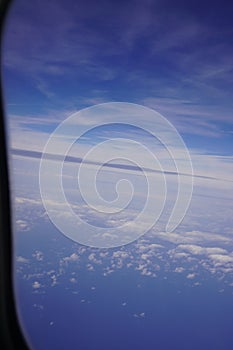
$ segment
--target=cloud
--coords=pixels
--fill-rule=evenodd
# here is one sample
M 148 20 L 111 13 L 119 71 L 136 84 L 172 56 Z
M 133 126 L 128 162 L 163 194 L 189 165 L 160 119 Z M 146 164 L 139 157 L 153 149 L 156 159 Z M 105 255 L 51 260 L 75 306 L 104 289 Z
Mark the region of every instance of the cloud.
M 17 230 L 22 231 L 29 231 L 30 229 L 30 224 L 25 220 L 18 219 L 17 221 L 16 219 L 16 224 Z
M 77 284 L 80 289 L 80 277 L 78 285 L 76 276 L 81 270 L 91 274 L 95 269 L 95 274 L 101 274 L 107 278 L 111 274 L 119 270 L 135 271 L 145 278 L 163 278 L 165 270 L 169 279 L 172 274 L 181 274 L 189 280 L 193 280 L 198 276 L 198 281 L 193 285 L 198 285 L 204 282 L 202 275 L 204 270 L 213 275 L 217 278 L 221 277 L 227 284 L 231 283 L 230 275 L 233 270 L 233 255 L 228 245 L 224 248 L 218 245 L 216 241 L 211 241 L 205 240 L 197 244 L 168 242 L 163 244 L 153 243 L 154 239 L 153 235 L 148 235 L 129 245 L 119 248 L 115 248 L 110 250 L 104 249 L 96 249 L 75 244 L 70 253 L 66 255 L 66 251 L 70 249 L 70 245 L 66 247 L 62 255 L 55 250 L 50 257 L 44 258 L 37 267 L 37 273 L 29 274 L 23 259 L 19 258 L 16 263 L 21 264 L 20 272 L 26 280 L 34 280 L 33 285 L 33 289 L 38 289 L 42 287 L 41 280 L 46 288 L 54 286 L 58 283 L 58 277 L 61 286 L 63 280 L 68 278 L 70 282 L 70 289 L 72 284 Z M 205 233 L 196 236 L 201 238 Z M 98 269 L 93 268 L 98 264 Z M 51 260 L 53 268 L 51 271 Z M 73 264 L 75 262 L 75 271 Z M 208 247 L 207 243 L 211 244 Z
M 233 270 L 233 254 L 227 255 L 218 254 L 217 250 L 216 252 L 211 253 L 209 257 L 213 262 L 216 267 L 219 266 L 228 266 L 232 267 L 232 272 Z
M 81 158 L 70 156 L 65 157 L 65 162 L 73 163 L 75 164 L 84 163 L 97 166 L 97 165 L 101 165 L 105 168 L 116 169 L 116 170 L 120 169 L 130 171 L 142 173 L 142 170 L 137 166 L 133 165 L 129 165 L 117 163 L 109 163 L 103 164 L 99 162 L 90 161 L 86 161 Z M 40 159 L 44 156 L 52 161 L 60 161 L 64 158 L 58 154 L 45 154 L 41 152 L 19 149 L 11 149 L 11 153 L 16 156 L 27 157 L 31 158 Z M 232 162 L 232 157 L 207 156 L 209 159 L 216 160 L 214 159 L 222 160 L 225 164 L 229 162 L 229 171 L 232 167 L 231 160 Z M 174 171 L 159 170 L 154 170 L 149 168 L 143 169 L 150 173 L 162 173 L 166 175 L 177 175 L 178 173 Z M 218 178 L 204 175 L 194 175 L 193 176 L 201 179 L 212 180 L 218 180 Z M 186 176 L 192 176 L 189 174 L 183 173 L 179 173 L 179 175 Z M 203 164 L 207 157 L 203 156 Z M 198 156 L 198 162 L 200 162 L 200 156 Z M 225 179 L 225 181 L 231 181 L 229 177 L 229 179 Z M 226 172 L 223 173 L 226 174 Z M 227 177 L 227 175 L 224 176 Z
M 38 261 L 43 261 L 44 257 L 44 256 L 43 252 L 37 250 L 31 255 Z
M 58 102 L 68 100 L 73 102 L 76 97 L 81 95 L 90 98 L 90 90 L 98 90 L 105 94 L 107 89 L 108 100 L 127 98 L 134 101 L 140 94 L 142 98 L 162 96 L 169 98 L 176 96 L 180 98 L 187 97 L 193 97 L 201 103 L 212 98 L 211 103 L 217 97 L 225 95 L 230 96 L 230 89 L 225 89 L 218 81 L 230 82 L 232 77 L 231 65 L 232 47 L 229 37 L 229 28 L 226 21 L 219 29 L 209 13 L 202 16 L 196 16 L 190 13 L 190 7 L 185 5 L 181 9 L 170 1 L 168 3 L 145 1 L 142 6 L 138 1 L 127 1 L 127 4 L 103 3 L 97 5 L 91 1 L 82 1 L 77 4 L 68 2 L 66 6 L 53 0 L 47 5 L 45 10 L 38 1 L 34 1 L 33 7 L 30 3 L 17 3 L 13 4 L 5 36 L 4 55 L 4 64 L 12 71 L 17 71 L 26 76 L 38 91 L 44 95 L 46 102 L 48 98 Z M 115 83 L 105 85 L 105 81 Z M 130 95 L 131 89 L 136 93 Z M 59 88 L 64 85 L 64 89 Z
M 212 138 L 219 138 L 223 139 L 226 135 L 221 126 L 223 123 L 227 123 L 227 125 L 232 126 L 232 120 L 230 110 L 222 106 L 217 106 L 207 105 L 191 99 L 192 98 L 186 100 L 181 98 L 155 97 L 147 97 L 141 102 L 145 105 L 156 110 L 167 117 L 174 125 L 182 135 L 194 135 Z M 190 128 L 190 123 L 193 126 Z
M 186 231 L 182 232 L 182 231 L 177 233 L 175 232 L 155 232 L 154 235 L 160 239 L 176 244 L 181 244 L 181 248 L 183 243 L 186 248 L 194 249 L 200 247 L 197 245 L 193 245 L 190 243 L 198 244 L 198 243 L 206 245 L 206 244 L 211 243 L 211 244 L 215 242 L 221 244 L 228 244 L 232 242 L 232 238 L 226 235 L 213 232 L 191 231 Z
M 77 262 L 79 259 L 79 255 L 78 257 L 77 253 L 72 253 L 70 256 L 66 257 L 63 258 L 63 261 L 68 262 Z
M 196 276 L 196 274 L 194 273 L 189 273 L 186 277 L 187 279 L 191 279 L 191 280 L 195 278 Z
M 183 267 L 176 267 L 174 271 L 176 273 L 183 273 L 185 270 L 185 268 Z
M 16 258 L 16 262 L 25 264 L 29 263 L 29 259 L 26 258 L 22 256 L 17 256 Z
M 56 285 L 57 285 L 57 277 L 55 274 L 51 276 L 51 285 L 52 287 Z
M 34 290 L 35 289 L 39 289 L 41 286 L 41 285 L 38 281 L 34 281 L 32 286 Z
M 217 247 L 204 247 L 197 245 L 182 244 L 177 246 L 176 250 L 181 251 L 188 252 L 194 255 L 203 255 L 220 254 L 227 254 L 227 250 Z
M 145 318 L 145 312 L 140 312 L 142 313 L 135 313 L 134 312 L 133 317 L 138 318 Z

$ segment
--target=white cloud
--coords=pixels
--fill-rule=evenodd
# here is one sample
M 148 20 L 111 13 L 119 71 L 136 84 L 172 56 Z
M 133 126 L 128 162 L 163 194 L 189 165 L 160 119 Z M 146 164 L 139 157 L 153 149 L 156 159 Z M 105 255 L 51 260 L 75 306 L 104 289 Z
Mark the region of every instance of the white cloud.
M 39 289 L 41 286 L 41 285 L 38 281 L 34 281 L 32 286 L 34 290 L 35 289 Z
M 181 273 L 185 271 L 185 268 L 183 267 L 176 267 L 174 271 L 176 273 Z
M 25 231 L 25 232 L 30 230 L 30 223 L 25 220 L 18 219 L 17 221 L 16 219 L 16 229 L 20 231 Z
M 38 261 L 43 261 L 44 257 L 43 252 L 37 250 L 31 255 Z
M 79 255 L 78 257 L 77 253 L 72 253 L 70 256 L 66 257 L 63 258 L 63 261 L 68 262 L 75 262 L 79 260 Z
M 196 245 L 195 245 L 182 244 L 177 246 L 176 250 L 180 251 L 189 252 L 194 255 L 202 255 L 219 254 L 227 254 L 227 250 L 217 247 L 203 247 Z
M 223 234 L 222 235 L 214 232 L 191 231 L 177 232 L 179 233 L 173 232 L 156 232 L 155 230 L 154 235 L 155 236 L 165 241 L 171 242 L 175 244 L 186 244 L 197 243 L 206 244 L 215 242 L 218 243 L 231 243 L 232 241 L 231 237 L 228 236 Z
M 212 260 L 215 266 L 220 266 L 224 265 L 226 266 L 230 265 L 232 268 L 233 271 L 233 254 L 227 255 L 218 254 L 217 251 L 215 254 L 213 251 L 213 254 L 210 254 L 209 258 Z
M 194 279 L 196 276 L 196 274 L 194 273 L 190 273 L 185 277 L 188 279 Z
M 77 283 L 77 282 L 76 278 L 70 278 L 70 282 L 73 283 Z
M 16 261 L 20 263 L 27 264 L 29 261 L 30 260 L 22 256 L 17 256 L 16 259 Z

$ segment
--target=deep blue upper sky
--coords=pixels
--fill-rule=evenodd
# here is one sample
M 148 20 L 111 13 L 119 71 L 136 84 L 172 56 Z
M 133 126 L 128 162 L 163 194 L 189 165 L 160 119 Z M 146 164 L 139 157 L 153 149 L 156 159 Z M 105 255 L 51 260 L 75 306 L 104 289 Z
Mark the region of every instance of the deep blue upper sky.
M 219 2 L 203 1 L 188 2 L 184 1 L 95 1 L 53 0 L 48 2 L 18 0 L 13 3 L 6 26 L 3 50 L 3 76 L 4 80 L 6 108 L 11 120 L 16 121 L 18 132 L 33 128 L 38 132 L 38 140 L 42 131 L 50 133 L 59 122 L 75 111 L 102 102 L 121 101 L 137 103 L 153 108 L 170 120 L 181 134 L 189 149 L 196 150 L 202 154 L 232 156 L 233 118 L 232 114 L 233 74 L 233 28 L 232 24 L 233 6 L 230 1 Z M 25 144 L 20 144 L 20 148 L 25 148 Z

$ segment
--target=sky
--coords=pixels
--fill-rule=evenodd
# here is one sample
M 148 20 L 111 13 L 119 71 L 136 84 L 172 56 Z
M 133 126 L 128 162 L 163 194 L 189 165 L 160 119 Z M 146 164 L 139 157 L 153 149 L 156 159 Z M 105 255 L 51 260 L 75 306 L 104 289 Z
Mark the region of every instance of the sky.
M 212 2 L 197 2 L 193 5 L 177 1 L 141 1 L 114 2 L 104 1 L 97 4 L 93 1 L 67 1 L 50 1 L 46 8 L 38 1 L 29 4 L 25 1 L 17 0 L 12 7 L 6 27 L 3 48 L 3 75 L 5 87 L 6 108 L 17 134 L 12 139 L 15 147 L 42 150 L 47 136 L 59 123 L 72 113 L 89 106 L 103 102 L 129 102 L 148 106 L 163 114 L 178 130 L 189 148 L 200 155 L 204 153 L 212 156 L 219 166 L 225 167 L 228 159 L 232 156 L 229 144 L 232 140 L 232 28 L 231 22 L 232 8 L 231 2 L 225 2 L 222 7 Z M 26 146 L 28 137 L 33 137 L 33 145 Z M 216 158 L 223 155 L 229 158 Z M 25 141 L 24 132 L 28 135 Z M 40 137 L 34 137 L 40 132 Z
M 44 322 L 51 328 L 56 326 L 57 316 L 49 309 L 56 308 L 60 293 L 68 293 L 78 300 L 79 310 L 85 319 L 89 314 L 95 325 L 95 315 L 102 315 L 95 302 L 105 297 L 98 290 L 102 282 L 111 296 L 111 286 L 125 278 L 127 282 L 119 300 L 113 294 L 121 308 L 126 309 L 131 321 L 125 321 L 125 313 L 118 317 L 137 333 L 137 326 L 132 326 L 132 321 L 147 320 L 147 335 L 150 340 L 152 319 L 157 324 L 156 311 L 138 297 L 142 289 L 146 295 L 158 285 L 164 292 L 163 302 L 179 304 L 177 295 L 188 286 L 186 303 L 202 302 L 213 310 L 212 320 L 220 320 L 228 331 L 224 350 L 231 349 L 230 315 L 225 317 L 213 307 L 220 299 L 215 295 L 208 305 L 205 289 L 201 290 L 204 294 L 195 300 L 196 288 L 205 286 L 210 294 L 214 291 L 227 297 L 223 309 L 226 315 L 232 309 L 233 261 L 232 225 L 233 167 L 233 64 L 233 6 L 231 2 L 197 1 L 124 1 L 64 0 L 38 1 L 14 0 L 6 22 L 2 51 L 3 90 L 9 139 L 9 151 L 15 230 L 17 286 L 22 318 L 38 342 L 43 338 L 35 332 L 38 325 L 46 332 Z M 179 196 L 182 207 L 178 207 L 174 230 L 170 231 L 165 228 Z M 83 241 L 83 232 L 87 235 L 88 229 L 82 222 L 87 223 L 97 231 L 97 241 Z M 78 239 L 73 241 L 76 231 L 66 237 L 59 232 L 59 224 L 68 227 L 78 227 Z M 193 347 L 207 349 L 200 339 L 208 337 L 208 329 L 203 325 L 206 333 L 193 338 Z M 135 218 L 143 209 L 149 197 L 152 204 L 139 223 Z M 219 339 L 206 344 L 211 348 L 221 343 L 224 332 L 219 330 Z M 182 328 L 185 324 L 186 310 L 179 305 Z M 147 226 L 154 214 L 154 207 L 159 217 L 152 220 L 156 225 L 149 230 Z M 176 327 L 173 334 L 177 333 L 177 350 L 183 336 Z M 81 168 L 82 187 L 77 186 L 77 175 Z M 101 239 L 106 239 L 107 244 L 116 248 L 107 250 Z M 48 347 L 49 342 L 34 347 L 39 350 Z M 118 245 L 119 237 L 123 237 L 123 246 Z M 199 319 L 210 321 L 203 313 Z M 164 318 L 174 317 L 171 310 Z M 168 296 L 170 287 L 176 296 Z M 94 176 L 98 187 L 92 186 Z M 66 161 L 60 163 L 65 153 Z M 80 217 L 80 221 L 75 221 L 75 215 Z M 131 348 L 138 349 L 136 342 Z M 167 194 L 163 204 L 164 190 Z M 73 322 L 81 322 L 74 317 Z M 65 192 L 60 191 L 61 184 Z

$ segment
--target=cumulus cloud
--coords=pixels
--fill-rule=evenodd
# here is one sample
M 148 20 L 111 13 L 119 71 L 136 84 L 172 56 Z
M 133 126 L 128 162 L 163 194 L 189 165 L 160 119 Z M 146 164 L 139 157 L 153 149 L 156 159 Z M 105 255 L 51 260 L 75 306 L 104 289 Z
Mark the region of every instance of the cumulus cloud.
M 212 254 L 210 254 L 209 257 L 213 262 L 215 266 L 228 266 L 232 267 L 232 271 L 233 269 L 233 256 L 232 252 L 230 255 L 225 255 L 219 254 L 217 252 Z
M 39 281 L 34 281 L 32 286 L 34 290 L 35 289 L 39 289 L 41 287 L 41 283 L 37 282 Z
M 25 220 L 18 219 L 17 221 L 16 219 L 16 226 L 17 230 L 22 231 L 29 231 L 30 229 L 30 224 Z
M 17 262 L 20 263 L 26 264 L 29 263 L 29 259 L 26 258 L 22 256 L 17 256 L 16 259 Z
M 63 258 L 63 261 L 68 262 L 75 262 L 79 260 L 79 255 L 78 257 L 77 253 L 72 253 L 71 255 Z
M 43 252 L 37 250 L 31 255 L 38 261 L 43 261 L 44 257 L 44 256 Z
M 204 247 L 196 245 L 182 244 L 177 246 L 176 250 L 179 251 L 189 252 L 194 255 L 202 255 L 219 254 L 227 254 L 227 251 L 224 249 L 217 247 Z
M 185 277 L 188 279 L 194 279 L 196 276 L 196 274 L 194 273 L 190 273 Z
M 183 267 L 176 267 L 174 271 L 176 273 L 181 273 L 185 271 L 185 268 Z
M 212 242 L 221 243 L 230 243 L 232 242 L 232 238 L 226 235 L 222 234 L 223 235 L 213 232 L 191 231 L 182 231 L 178 233 L 174 232 L 155 232 L 154 236 L 155 235 L 162 240 L 177 244 L 196 244 L 200 243 L 205 244 L 209 242 L 212 243 Z

